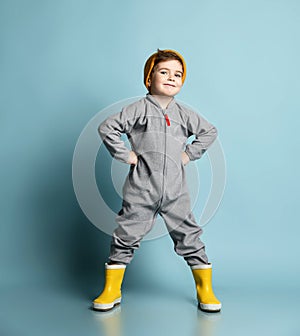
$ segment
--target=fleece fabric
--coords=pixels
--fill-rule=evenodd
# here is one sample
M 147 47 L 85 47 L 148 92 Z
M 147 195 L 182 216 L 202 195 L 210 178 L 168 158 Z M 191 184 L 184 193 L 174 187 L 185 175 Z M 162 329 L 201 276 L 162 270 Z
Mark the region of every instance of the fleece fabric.
M 206 151 L 217 137 L 217 132 L 216 128 L 196 112 L 173 99 L 166 109 L 162 108 L 152 95 L 148 94 L 143 98 L 123 108 L 122 111 L 106 119 L 99 127 L 99 133 L 106 147 L 114 158 L 123 162 L 128 163 L 130 150 L 134 151 L 138 157 L 138 164 L 130 166 L 129 172 L 123 187 L 123 202 L 121 210 L 116 218 L 119 227 L 113 233 L 110 255 L 110 262 L 129 264 L 133 257 L 134 250 L 138 248 L 143 237 L 152 229 L 158 213 L 164 220 L 174 244 L 175 251 L 186 260 L 189 266 L 207 264 L 208 260 L 203 242 L 199 238 L 202 232 L 201 228 L 196 222 L 191 210 L 190 201 L 185 174 L 185 168 L 181 160 L 181 155 L 184 150 L 191 160 L 198 160 Z M 129 140 L 131 148 L 127 148 L 120 136 L 125 133 Z M 188 138 L 194 136 L 193 142 L 187 144 Z

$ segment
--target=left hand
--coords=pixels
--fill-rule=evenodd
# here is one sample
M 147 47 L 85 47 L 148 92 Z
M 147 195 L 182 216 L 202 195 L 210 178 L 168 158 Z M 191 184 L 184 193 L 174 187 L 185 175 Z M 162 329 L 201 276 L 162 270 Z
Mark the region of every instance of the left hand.
M 138 159 L 138 158 L 135 152 L 134 151 L 130 151 L 129 155 L 128 164 L 133 165 L 137 165 Z
M 181 155 L 181 160 L 184 166 L 188 164 L 190 161 L 190 159 L 186 152 L 182 152 Z

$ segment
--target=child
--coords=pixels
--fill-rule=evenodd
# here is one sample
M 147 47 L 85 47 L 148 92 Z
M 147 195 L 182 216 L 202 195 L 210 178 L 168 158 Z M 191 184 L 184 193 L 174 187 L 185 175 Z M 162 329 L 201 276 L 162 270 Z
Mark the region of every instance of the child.
M 144 69 L 144 83 L 148 91 L 146 97 L 124 108 L 121 112 L 106 119 L 99 127 L 99 132 L 104 143 L 111 154 L 114 158 L 130 165 L 130 170 L 123 188 L 123 199 L 122 208 L 116 219 L 119 227 L 113 232 L 109 261 L 106 265 L 106 280 L 104 289 L 100 296 L 93 301 L 94 309 L 104 311 L 109 310 L 121 302 L 121 286 L 126 267 L 133 258 L 134 250 L 138 248 L 142 239 L 153 227 L 157 214 L 162 216 L 174 243 L 176 253 L 183 257 L 191 268 L 196 285 L 197 295 L 200 309 L 205 311 L 214 312 L 220 311 L 221 304 L 214 295 L 211 283 L 211 277 L 212 267 L 205 252 L 205 247 L 199 237 L 203 231 L 197 224 L 191 211 L 184 166 L 191 160 L 199 159 L 213 142 L 217 136 L 216 128 L 195 112 L 177 102 L 173 97 L 180 92 L 186 76 L 186 65 L 184 59 L 178 52 L 171 50 L 159 50 L 146 61 Z M 121 134 L 126 134 L 130 142 L 132 151 L 128 149 L 120 138 Z M 194 141 L 187 145 L 187 139 L 192 135 L 196 136 Z

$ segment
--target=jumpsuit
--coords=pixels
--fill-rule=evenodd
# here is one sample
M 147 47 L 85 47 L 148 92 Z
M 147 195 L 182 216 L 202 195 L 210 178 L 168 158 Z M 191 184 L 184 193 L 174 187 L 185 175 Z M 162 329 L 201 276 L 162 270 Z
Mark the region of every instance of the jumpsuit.
M 162 217 L 174 244 L 174 249 L 177 254 L 183 257 L 189 266 L 208 264 L 204 243 L 200 239 L 203 230 L 196 222 L 191 210 L 190 201 L 185 174 L 185 169 L 180 156 L 184 150 L 192 161 L 200 158 L 217 137 L 217 129 L 201 116 L 189 108 L 179 103 L 173 98 L 166 109 L 162 108 L 152 95 L 148 94 L 143 98 L 125 107 L 118 113 L 108 118 L 100 125 L 98 130 L 103 141 L 112 156 L 119 161 L 127 163 L 130 151 L 121 138 L 121 134 L 126 134 L 130 143 L 132 151 L 136 153 L 138 160 L 137 164 L 131 166 L 123 187 L 123 197 L 122 208 L 115 219 L 118 225 L 112 237 L 109 261 L 114 263 L 129 264 L 133 257 L 134 251 L 139 248 L 141 239 L 151 230 L 158 214 Z M 189 136 L 194 136 L 192 143 L 186 144 Z

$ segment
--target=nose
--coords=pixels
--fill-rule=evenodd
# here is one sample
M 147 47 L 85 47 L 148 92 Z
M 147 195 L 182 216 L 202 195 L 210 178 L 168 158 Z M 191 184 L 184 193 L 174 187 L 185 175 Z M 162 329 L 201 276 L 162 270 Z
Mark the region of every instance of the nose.
M 174 74 L 169 74 L 169 76 L 168 80 L 175 81 Z

